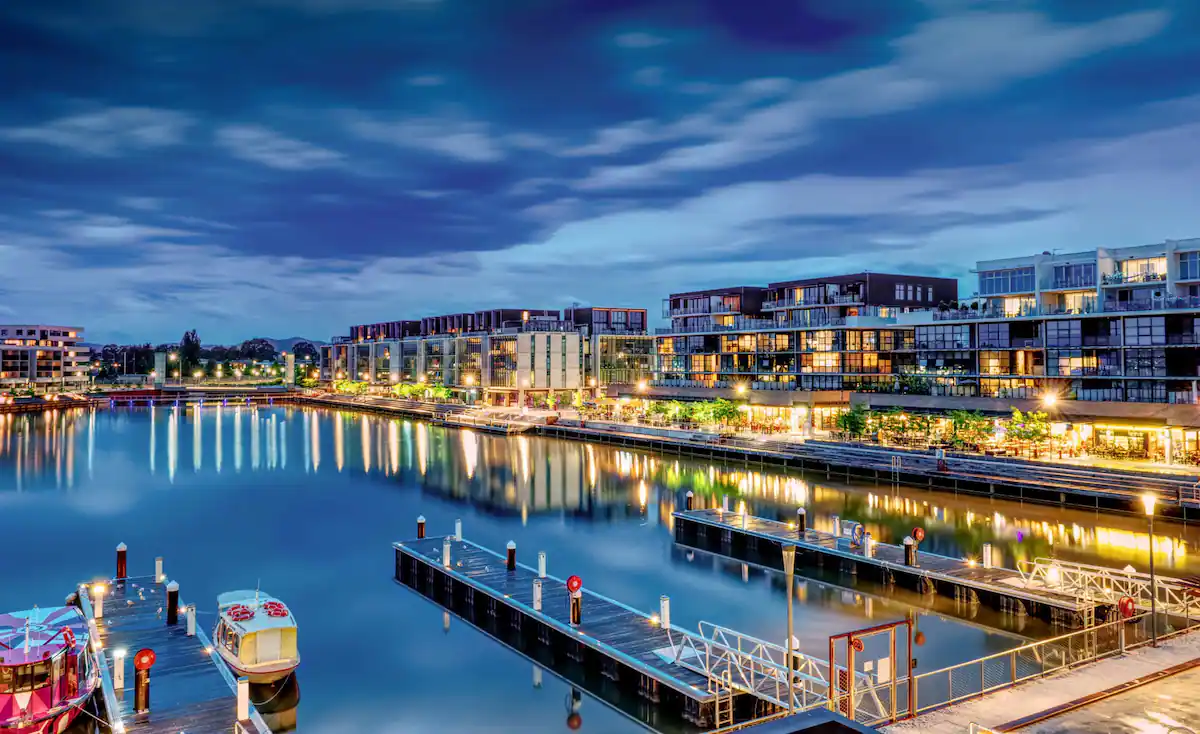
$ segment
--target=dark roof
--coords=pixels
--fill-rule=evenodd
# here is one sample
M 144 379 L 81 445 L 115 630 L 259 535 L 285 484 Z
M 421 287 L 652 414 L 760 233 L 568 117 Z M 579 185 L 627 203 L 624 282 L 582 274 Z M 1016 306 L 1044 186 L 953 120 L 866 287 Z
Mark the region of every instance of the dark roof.
M 828 283 L 835 284 L 867 280 L 872 277 L 882 277 L 891 279 L 898 278 L 919 278 L 926 281 L 940 281 L 957 283 L 957 279 L 917 274 L 901 274 L 870 272 L 859 272 L 861 273 L 823 276 L 769 283 L 767 288 L 794 287 L 808 285 L 815 285 Z
M 746 291 L 762 291 L 766 289 L 764 286 L 731 286 L 719 288 L 675 293 L 669 294 L 668 298 L 696 297 L 720 295 L 730 295 L 742 293 Z

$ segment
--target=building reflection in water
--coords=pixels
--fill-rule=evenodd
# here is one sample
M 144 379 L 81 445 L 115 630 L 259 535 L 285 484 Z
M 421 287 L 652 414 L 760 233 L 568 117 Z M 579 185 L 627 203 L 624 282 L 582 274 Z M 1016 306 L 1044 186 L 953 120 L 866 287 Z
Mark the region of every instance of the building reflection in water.
M 1149 553 L 1150 539 L 1143 519 L 863 483 L 848 485 L 824 481 L 824 475 L 751 470 L 743 465 L 660 457 L 607 446 L 434 427 L 420 422 L 330 411 L 306 411 L 290 407 L 272 408 L 206 406 L 201 408 L 71 409 L 0 417 L 0 487 L 19 492 L 49 488 L 75 491 L 90 479 L 105 455 L 121 455 L 154 474 L 162 471 L 164 453 L 168 480 L 175 483 L 181 462 L 188 462 L 196 475 L 228 471 L 223 458 L 232 452 L 234 473 L 297 471 L 287 463 L 290 442 L 299 440 L 304 472 L 319 473 L 330 440 L 337 470 L 393 478 L 497 514 L 528 515 L 555 512 L 594 520 L 630 516 L 672 527 L 671 514 L 686 491 L 694 491 L 698 507 L 717 506 L 727 494 L 731 507 L 760 515 L 791 519 L 797 506 L 807 507 L 811 526 L 830 530 L 833 515 L 862 522 L 878 541 L 897 542 L 919 525 L 927 530 L 923 550 L 971 558 L 989 541 L 1004 555 L 1004 564 L 1047 556 L 1141 568 Z M 1154 553 L 1162 568 L 1200 572 L 1200 563 L 1190 552 L 1200 533 L 1180 524 L 1163 523 L 1156 528 Z M 86 477 L 79 477 L 78 450 L 86 452 Z M 181 441 L 181 423 L 190 423 L 190 441 Z M 346 429 L 357 420 L 358 431 Z

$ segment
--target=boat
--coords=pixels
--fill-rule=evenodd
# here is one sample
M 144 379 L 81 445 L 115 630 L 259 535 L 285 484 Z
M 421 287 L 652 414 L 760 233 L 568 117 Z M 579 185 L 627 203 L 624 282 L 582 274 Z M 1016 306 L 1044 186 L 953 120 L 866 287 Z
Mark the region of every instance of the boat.
M 218 609 L 219 619 L 214 632 L 214 648 L 229 667 L 239 676 L 243 676 L 256 684 L 272 683 L 290 675 L 299 665 L 300 659 L 297 648 L 297 631 L 295 618 L 283 602 L 258 590 L 240 590 L 218 595 Z
M 0 614 L 0 732 L 7 734 L 60 734 L 68 728 L 87 704 L 100 684 L 100 667 L 90 644 L 89 626 L 82 612 L 73 605 Z

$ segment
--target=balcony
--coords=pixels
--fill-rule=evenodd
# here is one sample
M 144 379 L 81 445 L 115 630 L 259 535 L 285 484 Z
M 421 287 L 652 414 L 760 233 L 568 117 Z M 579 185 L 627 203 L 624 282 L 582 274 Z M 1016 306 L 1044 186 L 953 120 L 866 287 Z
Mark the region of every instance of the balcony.
M 1200 309 L 1200 297 L 1161 297 L 1122 302 L 1110 299 L 1104 302 L 1103 312 L 1111 312 L 1147 311 L 1164 310 L 1183 310 Z
M 1088 277 L 1086 278 L 1070 278 L 1054 279 L 1048 290 L 1094 289 L 1097 284 L 1094 277 Z
M 1102 285 L 1106 286 L 1123 285 L 1132 285 L 1158 283 L 1166 281 L 1166 274 L 1150 271 L 1141 271 L 1126 273 L 1118 271 L 1113 273 L 1105 274 L 1102 278 Z

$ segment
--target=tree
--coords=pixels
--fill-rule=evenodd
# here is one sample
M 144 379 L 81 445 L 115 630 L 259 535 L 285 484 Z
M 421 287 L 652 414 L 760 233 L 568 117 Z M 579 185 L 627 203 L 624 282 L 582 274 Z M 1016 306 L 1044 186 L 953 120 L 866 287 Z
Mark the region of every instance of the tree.
M 853 438 L 861 437 L 867 430 L 868 411 L 861 405 L 854 405 L 850 409 L 839 414 L 836 419 L 836 425 L 839 430 Z
M 295 356 L 297 361 L 302 361 L 306 356 L 314 361 L 319 360 L 319 353 L 316 347 L 310 341 L 299 341 L 294 344 L 292 351 Z
M 956 410 L 950 412 L 951 428 L 950 443 L 957 447 L 977 448 L 984 444 L 992 434 L 994 429 L 992 420 L 978 411 Z
M 1017 441 L 1028 441 L 1036 444 L 1048 439 L 1050 434 L 1049 418 L 1047 413 L 1038 411 L 1023 413 L 1014 407 L 1012 417 L 1007 429 L 1008 435 Z
M 243 359 L 255 361 L 276 361 L 278 354 L 274 346 L 270 341 L 260 338 L 255 338 L 243 342 L 238 348 L 238 354 Z
M 180 368 L 183 374 L 188 375 L 195 370 L 198 365 L 201 358 L 201 342 L 195 329 L 187 331 L 184 335 L 179 345 L 179 356 Z

